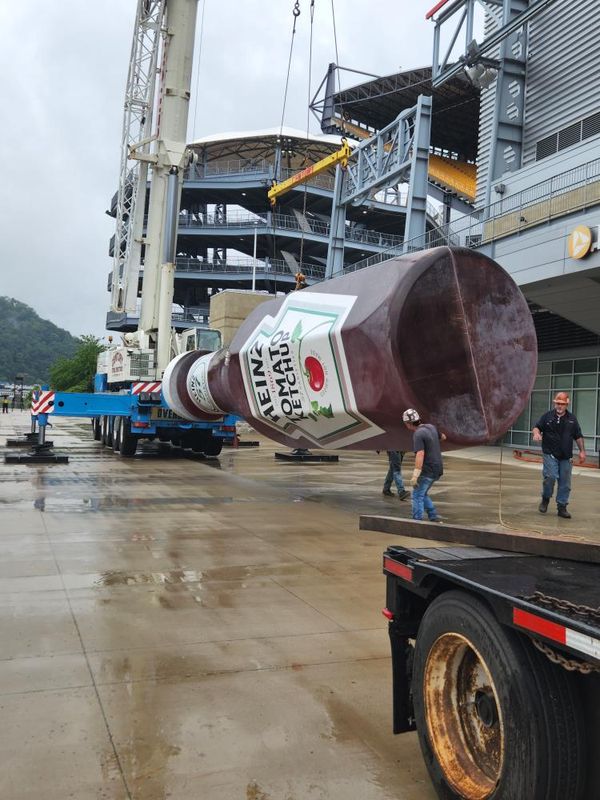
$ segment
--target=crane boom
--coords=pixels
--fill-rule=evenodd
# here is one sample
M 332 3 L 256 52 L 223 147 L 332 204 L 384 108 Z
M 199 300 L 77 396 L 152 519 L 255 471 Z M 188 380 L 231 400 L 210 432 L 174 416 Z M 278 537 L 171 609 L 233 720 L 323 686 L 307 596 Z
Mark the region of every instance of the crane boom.
M 138 280 L 141 258 L 141 243 L 148 165 L 146 161 L 140 160 L 131 161 L 132 148 L 144 153 L 149 153 L 161 26 L 164 14 L 165 0 L 139 0 L 137 8 L 125 96 L 120 168 L 116 213 L 116 226 L 111 297 L 111 310 L 135 312 L 138 289 Z M 140 191 L 142 196 L 138 203 Z
M 142 343 L 153 343 L 156 350 L 157 377 L 161 376 L 170 359 L 171 314 L 174 286 L 176 231 L 186 153 L 187 129 L 197 8 L 197 0 L 166 0 L 166 32 L 158 107 L 158 116 L 154 158 L 150 158 L 152 165 L 152 175 L 145 246 L 144 274 L 138 335 Z

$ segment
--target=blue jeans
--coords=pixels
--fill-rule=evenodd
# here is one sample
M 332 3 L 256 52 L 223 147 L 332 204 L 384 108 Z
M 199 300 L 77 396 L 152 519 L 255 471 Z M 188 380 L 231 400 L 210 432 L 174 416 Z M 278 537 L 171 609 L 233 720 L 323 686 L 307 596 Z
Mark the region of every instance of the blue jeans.
M 554 456 L 543 453 L 543 479 L 542 494 L 544 498 L 550 499 L 553 494 L 555 482 L 558 482 L 556 501 L 558 505 L 568 505 L 571 487 L 572 460 L 566 459 L 556 459 Z
M 392 459 L 388 456 L 390 463 L 387 473 L 384 480 L 383 491 L 390 491 L 392 482 L 393 480 L 399 494 L 404 491 L 404 485 L 400 465 L 397 466 L 392 463 Z
M 417 485 L 412 490 L 412 515 L 414 520 L 423 520 L 424 512 L 426 512 L 429 520 L 434 521 L 438 518 L 438 513 L 428 493 L 435 480 L 434 478 L 426 477 L 421 475 L 418 480 Z

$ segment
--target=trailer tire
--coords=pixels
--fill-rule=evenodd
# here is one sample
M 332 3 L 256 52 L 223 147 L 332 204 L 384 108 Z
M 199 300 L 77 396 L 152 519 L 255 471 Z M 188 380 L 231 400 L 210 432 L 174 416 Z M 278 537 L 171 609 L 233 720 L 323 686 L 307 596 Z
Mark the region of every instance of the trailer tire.
M 100 418 L 96 417 L 92 419 L 92 427 L 93 437 L 95 441 L 101 441 L 102 431 L 101 422 Z
M 105 416 L 101 416 L 101 433 L 100 440 L 103 446 L 108 446 L 108 418 Z
M 129 418 L 121 417 L 119 451 L 120 455 L 126 457 L 131 457 L 135 455 L 137 448 L 138 439 L 131 431 L 131 421 Z
M 210 456 L 217 456 L 221 453 L 222 449 L 222 440 L 215 437 L 207 436 L 207 440 L 204 447 L 204 451 L 205 455 Z
M 116 417 L 114 421 L 113 430 L 112 443 L 113 453 L 120 453 L 121 435 L 122 420 L 120 417 Z
M 527 637 L 499 624 L 486 604 L 466 592 L 448 591 L 434 600 L 423 616 L 416 639 L 412 691 L 417 730 L 426 765 L 439 798 L 445 800 L 582 800 L 586 770 L 586 750 L 581 702 L 573 677 L 536 650 Z

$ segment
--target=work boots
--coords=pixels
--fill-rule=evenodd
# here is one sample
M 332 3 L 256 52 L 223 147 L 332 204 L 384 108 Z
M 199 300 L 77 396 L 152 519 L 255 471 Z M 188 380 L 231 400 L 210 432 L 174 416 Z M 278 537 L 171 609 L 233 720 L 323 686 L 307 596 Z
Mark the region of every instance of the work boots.
M 538 509 L 540 513 L 546 513 L 548 508 L 550 498 L 547 498 L 542 496 L 541 502 L 540 503 Z
M 560 517 L 567 519 L 571 519 L 572 515 L 568 512 L 567 507 L 566 505 L 557 504 L 557 515 Z

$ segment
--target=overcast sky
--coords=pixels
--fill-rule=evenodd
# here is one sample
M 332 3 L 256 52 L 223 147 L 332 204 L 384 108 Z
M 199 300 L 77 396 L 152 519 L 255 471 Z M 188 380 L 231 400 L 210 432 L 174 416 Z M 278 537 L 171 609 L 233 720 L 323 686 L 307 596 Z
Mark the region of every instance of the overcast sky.
M 40 0 L 0 0 L 0 58 L 2 173 L 0 184 L 0 295 L 13 297 L 33 307 L 41 316 L 77 335 L 92 333 L 101 337 L 108 308 L 107 277 L 112 265 L 107 249 L 115 222 L 104 213 L 117 186 L 123 102 L 137 0 L 61 0 L 47 3 Z M 189 139 L 220 132 L 280 126 L 293 19 L 294 0 L 199 0 L 196 55 L 189 128 Z M 339 64 L 381 76 L 431 63 L 433 24 L 424 18 L 435 0 L 334 0 Z M 286 125 L 306 130 L 307 118 L 310 17 L 310 0 L 299 0 L 300 14 L 297 24 L 285 117 Z M 323 77 L 329 62 L 336 61 L 331 0 L 315 0 L 311 98 Z M 364 78 L 346 73 L 342 78 L 342 88 L 361 82 Z M 311 113 L 310 131 L 318 133 L 318 126 Z

